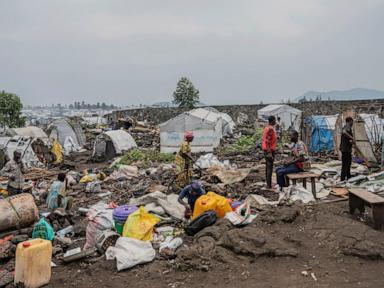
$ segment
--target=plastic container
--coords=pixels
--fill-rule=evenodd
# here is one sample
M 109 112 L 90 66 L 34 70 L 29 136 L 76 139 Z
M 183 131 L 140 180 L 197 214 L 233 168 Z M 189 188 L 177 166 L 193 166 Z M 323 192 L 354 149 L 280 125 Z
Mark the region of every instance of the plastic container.
M 50 282 L 51 274 L 51 269 L 52 247 L 51 241 L 41 239 L 37 238 L 32 240 L 22 242 L 18 244 L 16 251 L 15 276 L 14 280 L 14 284 L 23 283 L 25 288 L 35 288 L 40 287 Z
M 195 204 L 192 220 L 196 218 L 204 212 L 212 210 L 216 212 L 218 218 L 223 218 L 227 212 L 231 212 L 233 210 L 232 209 L 227 199 L 213 192 L 209 192 L 205 195 L 203 195 L 198 198 Z
M 122 235 L 124 225 L 129 215 L 138 210 L 139 209 L 135 206 L 131 205 L 123 205 L 114 209 L 113 213 L 113 217 L 115 225 L 115 228 L 118 233 L 118 234 Z

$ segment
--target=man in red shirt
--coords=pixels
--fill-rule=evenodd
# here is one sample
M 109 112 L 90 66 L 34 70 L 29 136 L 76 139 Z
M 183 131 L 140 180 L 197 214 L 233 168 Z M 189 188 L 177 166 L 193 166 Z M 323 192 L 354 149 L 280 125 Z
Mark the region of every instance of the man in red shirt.
M 266 162 L 266 176 L 267 188 L 270 189 L 272 188 L 272 177 L 274 160 L 277 143 L 277 135 L 275 129 L 276 122 L 276 118 L 273 116 L 269 116 L 268 120 L 268 124 L 264 129 L 262 139 L 262 149 L 264 152 L 264 154 Z

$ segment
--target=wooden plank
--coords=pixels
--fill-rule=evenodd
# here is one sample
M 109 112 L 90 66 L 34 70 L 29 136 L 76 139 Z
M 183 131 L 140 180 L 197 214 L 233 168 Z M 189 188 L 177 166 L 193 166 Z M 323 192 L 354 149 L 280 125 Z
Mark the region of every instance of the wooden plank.
M 319 174 L 312 173 L 308 172 L 302 172 L 300 173 L 295 173 L 287 174 L 287 177 L 290 179 L 296 179 L 313 178 L 311 177 L 318 178 L 319 176 Z
M 349 194 L 350 193 L 357 196 L 358 197 L 371 204 L 382 203 L 384 203 L 384 198 L 375 194 L 368 192 L 364 189 L 360 188 L 350 188 L 349 190 Z

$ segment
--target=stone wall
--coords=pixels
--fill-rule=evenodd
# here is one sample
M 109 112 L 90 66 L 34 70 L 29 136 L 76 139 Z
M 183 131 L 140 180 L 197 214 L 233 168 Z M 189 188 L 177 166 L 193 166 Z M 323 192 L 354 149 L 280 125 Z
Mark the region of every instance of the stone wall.
M 354 109 L 359 113 L 364 113 L 379 114 L 380 117 L 384 118 L 384 99 L 379 99 L 377 100 L 342 101 L 318 101 L 299 103 L 291 103 L 290 105 L 303 111 L 304 117 L 312 115 L 331 115 L 338 114 L 346 110 Z M 175 108 L 149 108 L 133 109 L 115 111 L 108 116 L 108 118 L 116 120 L 118 118 L 133 117 L 140 121 L 148 120 L 149 121 L 158 124 L 166 121 L 189 109 Z M 257 104 L 255 105 L 234 105 L 212 106 L 213 107 L 220 111 L 228 114 L 236 121 L 240 113 L 247 114 L 250 121 L 254 121 L 257 117 L 257 111 L 268 105 Z

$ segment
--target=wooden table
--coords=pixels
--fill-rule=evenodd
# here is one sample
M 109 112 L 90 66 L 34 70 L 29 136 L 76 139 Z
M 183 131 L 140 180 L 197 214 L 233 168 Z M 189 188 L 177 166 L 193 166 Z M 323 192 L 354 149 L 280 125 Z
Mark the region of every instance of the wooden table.
M 307 179 L 309 178 L 311 182 L 312 193 L 315 199 L 317 199 L 316 192 L 316 178 L 320 178 L 318 177 L 321 175 L 309 172 L 298 172 L 300 173 L 295 173 L 287 174 L 286 176 L 288 180 L 292 180 L 293 185 L 295 185 L 297 184 L 297 180 L 302 180 L 304 189 L 305 188 L 307 188 Z
M 384 224 L 384 198 L 371 192 L 369 192 L 365 189 L 361 188 L 349 188 L 349 205 L 350 213 L 353 214 L 357 208 L 362 213 L 364 213 L 366 204 L 372 208 L 372 213 L 374 225 L 374 229 L 381 229 Z

